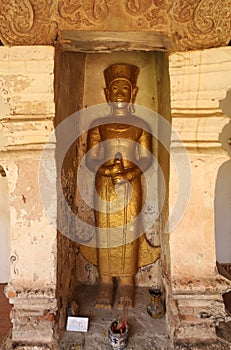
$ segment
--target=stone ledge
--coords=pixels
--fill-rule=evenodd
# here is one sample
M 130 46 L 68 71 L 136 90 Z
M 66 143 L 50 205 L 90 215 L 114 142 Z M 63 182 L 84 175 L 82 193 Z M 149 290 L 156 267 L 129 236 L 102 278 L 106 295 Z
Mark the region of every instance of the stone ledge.
M 168 37 L 162 33 L 146 32 L 130 32 L 128 31 L 124 32 L 96 31 L 98 32 L 80 31 L 66 31 L 62 31 L 58 40 L 58 45 L 60 45 L 64 51 L 73 51 L 90 53 L 92 52 L 96 53 L 97 52 L 132 51 L 147 51 L 162 50 L 166 51 L 171 49 L 171 45 L 170 41 Z
M 214 340 L 208 339 L 204 341 L 199 340 L 199 338 L 196 342 L 195 339 L 189 340 L 185 340 L 175 341 L 174 346 L 174 350 L 221 350 L 229 350 L 231 349 L 231 345 L 227 342 L 223 340 L 217 338 Z
M 25 288 L 20 288 L 16 287 L 16 288 L 12 285 L 7 285 L 5 288 L 5 293 L 7 297 L 11 299 L 11 298 L 30 299 L 34 299 L 36 300 L 40 298 L 51 299 L 49 298 L 54 298 L 56 297 L 56 293 L 54 289 L 48 288 L 50 289 L 35 288 L 37 289 Z
M 180 280 L 179 279 L 175 280 L 172 281 L 173 295 L 176 297 L 182 295 L 186 296 L 187 295 L 191 295 L 195 296 L 200 295 L 204 295 L 206 299 L 208 294 L 209 295 L 214 295 L 226 292 L 230 290 L 231 288 L 231 282 L 222 276 L 220 275 L 215 275 L 213 276 L 201 279 L 189 279 L 185 278 Z
M 18 121 L 14 122 L 12 121 L 2 122 L 0 127 L 0 131 L 8 140 L 5 142 L 3 150 L 6 150 L 12 146 L 25 148 L 26 149 L 34 147 L 37 145 L 43 145 L 47 143 L 54 143 L 55 141 L 53 136 L 51 141 L 50 137 L 53 130 L 53 122 L 50 120 L 35 121 L 31 121 L 27 120 L 28 121 Z

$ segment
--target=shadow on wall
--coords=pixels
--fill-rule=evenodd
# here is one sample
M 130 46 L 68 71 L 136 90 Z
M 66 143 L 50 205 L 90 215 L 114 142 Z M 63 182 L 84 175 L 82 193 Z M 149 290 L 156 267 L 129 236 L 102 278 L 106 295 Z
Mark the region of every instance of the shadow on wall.
M 216 258 L 219 263 L 231 263 L 231 159 L 221 165 L 218 171 L 216 182 L 215 193 L 215 227 L 216 249 Z M 231 158 L 231 121 L 225 125 L 222 131 L 219 136 L 219 140 L 222 146 L 227 152 Z M 227 93 L 226 98 L 220 101 L 220 106 L 224 114 L 231 117 L 231 89 Z
M 231 281 L 231 183 L 230 179 L 231 175 L 231 159 L 222 164 L 219 169 L 216 182 L 215 195 L 215 227 L 216 249 L 216 255 L 218 272 Z M 225 125 L 219 136 L 219 140 L 222 146 L 231 158 L 231 121 Z M 224 114 L 231 117 L 231 90 L 229 90 L 226 96 L 227 97 L 220 102 L 220 106 Z M 231 292 L 223 293 L 223 298 L 226 311 L 231 316 Z M 228 329 L 229 333 L 230 329 Z
M 9 201 L 9 197 L 8 184 L 6 174 L 4 169 L 0 164 L 0 243 L 1 241 L 0 248 L 0 283 L 7 283 L 9 279 L 10 265 L 10 220 Z

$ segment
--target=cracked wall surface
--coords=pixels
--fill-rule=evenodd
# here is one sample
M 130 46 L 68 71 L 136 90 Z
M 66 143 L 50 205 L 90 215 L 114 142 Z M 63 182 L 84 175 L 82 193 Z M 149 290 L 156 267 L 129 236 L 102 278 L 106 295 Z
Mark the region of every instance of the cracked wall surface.
M 43 344 L 38 349 L 46 348 L 49 343 L 55 348 L 56 336 L 54 330 L 58 305 L 56 297 L 57 287 L 56 272 L 58 258 L 62 261 L 59 266 L 61 273 L 63 266 L 69 274 L 67 280 L 63 277 L 61 284 L 71 282 L 69 266 L 65 259 L 74 259 L 62 253 L 66 250 L 73 249 L 68 242 L 59 237 L 59 247 L 62 254 L 58 257 L 56 229 L 48 218 L 41 198 L 38 177 L 41 154 L 52 130 L 55 113 L 54 98 L 54 47 L 0 47 L 0 91 L 2 108 L 1 113 L 0 164 L 4 169 L 8 181 L 9 193 L 11 248 L 11 271 L 9 284 L 5 292 L 14 306 L 11 318 L 14 324 L 13 339 L 19 350 L 22 342 Z M 167 233 L 161 239 L 170 239 L 170 248 L 164 253 L 169 258 L 162 261 L 169 285 L 167 317 L 171 336 L 179 340 L 206 336 L 215 339 L 214 325 L 220 319 L 226 318 L 221 294 L 230 289 L 230 284 L 216 272 L 216 252 L 214 218 L 214 203 L 216 182 L 219 168 L 231 159 L 221 145 L 222 130 L 231 121 L 220 104 L 230 89 L 231 51 L 228 47 L 208 50 L 170 54 L 169 67 L 171 87 L 171 99 L 172 125 L 177 131 L 184 145 L 189 163 L 192 182 L 191 191 L 186 208 L 178 224 L 171 233 Z M 169 184 L 170 214 L 173 208 L 179 186 L 177 170 L 171 157 L 170 164 L 170 180 Z M 173 132 L 171 143 L 171 156 L 181 156 L 182 146 Z M 45 168 L 54 173 L 54 169 L 49 169 L 48 164 L 54 164 L 55 139 L 46 152 L 47 161 Z M 72 164 L 72 152 L 66 162 L 66 171 Z M 64 109 L 57 123 L 62 120 L 62 115 L 71 111 Z M 55 194 L 51 201 L 57 202 Z M 37 328 L 33 326 L 36 322 Z

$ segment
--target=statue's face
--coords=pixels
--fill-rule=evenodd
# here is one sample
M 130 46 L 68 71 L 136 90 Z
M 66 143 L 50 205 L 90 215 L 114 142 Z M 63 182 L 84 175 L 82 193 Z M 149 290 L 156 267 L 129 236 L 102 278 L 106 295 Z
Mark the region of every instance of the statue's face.
M 128 81 L 124 80 L 118 80 L 120 79 L 113 81 L 110 85 L 108 91 L 108 100 L 111 102 L 125 102 L 129 103 L 131 101 L 132 91 L 131 85 Z

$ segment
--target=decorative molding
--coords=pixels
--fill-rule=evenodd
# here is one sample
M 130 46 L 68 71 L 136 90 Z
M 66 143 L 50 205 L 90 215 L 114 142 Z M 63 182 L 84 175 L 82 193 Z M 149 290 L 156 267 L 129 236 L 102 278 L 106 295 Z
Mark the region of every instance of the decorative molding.
M 201 49 L 213 47 L 217 47 L 227 45 L 230 39 L 231 29 L 230 21 L 231 17 L 231 0 L 189 0 L 191 1 L 176 0 L 169 12 L 170 17 L 172 45 L 173 45 L 175 51 L 194 49 Z
M 2 0 L 0 10 L 0 37 L 2 42 L 6 45 L 38 45 L 40 44 L 49 45 L 53 44 L 57 34 L 56 24 L 52 19 L 53 5 L 51 0 L 15 0 L 17 1 L 9 0 Z
M 170 50 L 176 51 L 217 47 L 227 45 L 230 39 L 231 0 L 191 0 L 186 2 L 182 0 L 148 0 L 144 1 L 138 0 L 125 0 L 118 2 L 111 0 L 77 0 L 73 1 L 59 0 L 54 1 L 48 0 L 2 0 L 0 11 L 0 40 L 6 45 L 53 45 L 62 31 L 103 31 L 105 35 L 109 31 L 119 31 L 125 33 L 129 30 L 135 32 L 152 32 L 161 35 L 171 41 Z
M 158 31 L 160 31 L 162 27 L 166 32 L 166 28 L 168 25 L 168 10 L 171 8 L 173 1 L 169 0 L 170 1 L 162 0 L 149 0 L 145 1 L 139 0 L 126 0 L 123 5 L 127 13 L 131 16 L 136 18 L 136 22 L 139 27 L 143 27 L 152 29 L 158 27 Z
M 109 11 L 108 5 L 106 0 L 80 0 L 72 1 L 60 0 L 58 4 L 58 13 L 62 22 L 63 20 L 64 22 L 65 29 L 70 29 L 74 30 L 75 29 L 90 28 L 97 24 L 101 24 L 108 17 Z
M 139 0 L 125 0 L 124 3 L 125 8 L 128 13 L 133 16 L 140 16 L 146 14 L 146 13 L 150 8 L 152 4 L 152 0 L 143 1 Z

